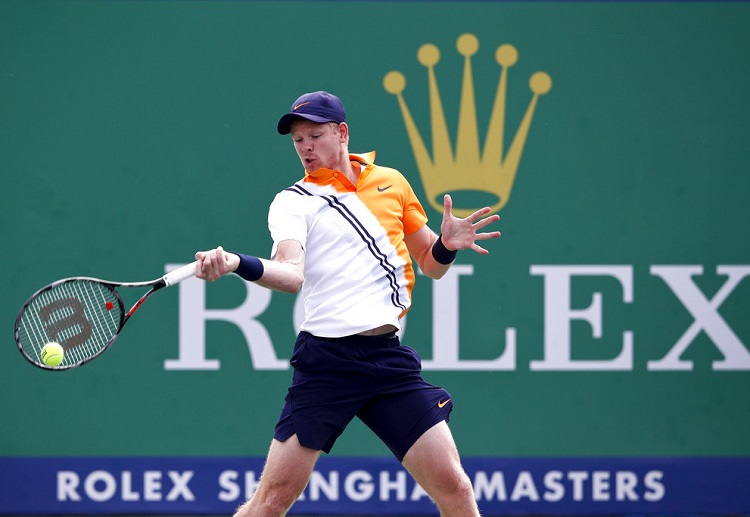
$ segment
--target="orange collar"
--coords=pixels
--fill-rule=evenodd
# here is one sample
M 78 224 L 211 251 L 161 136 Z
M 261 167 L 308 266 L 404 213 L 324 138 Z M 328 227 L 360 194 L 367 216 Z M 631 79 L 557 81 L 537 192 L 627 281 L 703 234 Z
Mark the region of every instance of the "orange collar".
M 338 191 L 356 191 L 356 187 L 341 171 L 325 168 L 321 168 L 309 173 L 305 171 L 305 176 L 304 181 L 314 183 L 318 185 L 329 185 L 333 187 Z M 364 172 L 365 176 L 370 173 L 367 167 L 374 164 L 375 151 L 362 154 L 350 154 L 349 157 L 352 163 L 352 167 L 360 173 L 358 183 L 363 179 L 362 172 L 362 164 L 366 166 Z

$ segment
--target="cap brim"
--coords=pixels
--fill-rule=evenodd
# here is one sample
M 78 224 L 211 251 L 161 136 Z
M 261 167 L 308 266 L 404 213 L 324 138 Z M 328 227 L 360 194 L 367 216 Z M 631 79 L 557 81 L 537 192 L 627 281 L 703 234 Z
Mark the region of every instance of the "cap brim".
M 286 113 L 279 121 L 277 127 L 278 132 L 283 135 L 289 134 L 291 131 L 291 125 L 294 120 L 303 119 L 318 123 L 333 122 L 330 118 L 318 116 L 317 115 L 300 113 Z

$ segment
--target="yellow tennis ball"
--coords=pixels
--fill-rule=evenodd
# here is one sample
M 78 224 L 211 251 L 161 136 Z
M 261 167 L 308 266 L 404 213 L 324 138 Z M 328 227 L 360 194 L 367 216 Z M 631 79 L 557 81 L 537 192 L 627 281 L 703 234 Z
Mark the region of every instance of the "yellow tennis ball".
M 41 358 L 44 363 L 49 366 L 57 366 L 63 361 L 64 355 L 64 349 L 59 343 L 55 342 L 47 342 L 42 349 L 41 354 Z

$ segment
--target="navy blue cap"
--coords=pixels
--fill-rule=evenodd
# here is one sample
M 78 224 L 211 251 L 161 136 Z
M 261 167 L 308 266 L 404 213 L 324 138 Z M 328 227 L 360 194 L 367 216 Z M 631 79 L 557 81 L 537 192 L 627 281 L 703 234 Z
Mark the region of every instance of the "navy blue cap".
M 291 133 L 291 124 L 295 119 L 302 118 L 318 123 L 333 122 L 339 123 L 347 121 L 344 106 L 338 97 L 325 91 L 317 91 L 304 94 L 297 99 L 292 105 L 290 112 L 282 116 L 278 123 L 277 129 L 280 134 L 285 135 Z

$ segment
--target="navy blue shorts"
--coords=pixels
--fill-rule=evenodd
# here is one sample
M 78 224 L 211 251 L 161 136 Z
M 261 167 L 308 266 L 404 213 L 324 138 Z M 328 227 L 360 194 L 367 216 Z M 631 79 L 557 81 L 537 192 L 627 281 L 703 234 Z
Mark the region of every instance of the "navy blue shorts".
M 389 448 L 399 461 L 422 434 L 439 422 L 448 420 L 453 406 L 448 391 L 425 382 L 421 374 L 421 359 L 416 351 L 400 344 L 399 338 L 393 334 L 382 336 L 349 336 L 342 338 L 321 338 L 302 331 L 297 338 L 291 363 L 294 368 L 293 378 L 274 436 L 278 441 L 284 441 L 295 434 L 304 447 L 329 453 L 337 439 L 355 416 L 362 420 Z

